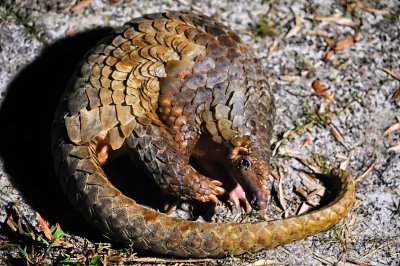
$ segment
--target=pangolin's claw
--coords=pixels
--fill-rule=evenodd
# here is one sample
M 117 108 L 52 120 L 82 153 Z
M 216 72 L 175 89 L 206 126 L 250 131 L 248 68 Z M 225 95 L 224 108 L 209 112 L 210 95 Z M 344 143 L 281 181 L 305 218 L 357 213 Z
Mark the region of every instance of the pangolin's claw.
M 210 200 L 216 204 L 218 204 L 220 202 L 218 198 L 213 194 L 212 194 L 207 197 L 209 197 L 209 201 Z
M 247 199 L 243 199 L 245 200 L 241 200 L 245 203 L 245 210 L 246 214 L 249 214 L 252 210 L 252 208 L 248 200 Z
M 210 183 L 217 187 L 221 187 L 222 186 L 222 182 L 221 182 L 218 180 L 211 180 L 211 182 Z
M 211 201 L 215 203 L 215 204 L 219 204 L 220 202 L 218 198 L 213 194 L 208 194 L 210 195 L 202 195 L 195 197 L 195 199 L 201 202 L 207 202 Z
M 245 207 L 245 211 L 246 213 L 250 213 L 252 209 L 252 208 L 249 202 L 246 197 L 246 195 L 242 187 L 238 184 L 237 184 L 235 188 L 229 192 L 229 199 L 239 210 L 240 208 L 240 201 L 242 201 L 244 203 Z

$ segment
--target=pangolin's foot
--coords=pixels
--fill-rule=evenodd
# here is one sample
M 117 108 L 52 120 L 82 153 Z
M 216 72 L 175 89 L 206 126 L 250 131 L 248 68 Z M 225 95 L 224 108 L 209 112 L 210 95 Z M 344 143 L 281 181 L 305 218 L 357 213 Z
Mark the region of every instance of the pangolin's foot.
M 206 202 L 211 201 L 215 203 L 216 204 L 220 203 L 220 200 L 216 197 L 225 193 L 225 189 L 222 188 L 222 184 L 220 181 L 216 180 L 207 180 L 207 182 L 201 182 L 201 189 L 197 189 L 197 191 L 201 191 L 201 194 L 197 193 L 196 194 L 195 199 L 202 202 Z

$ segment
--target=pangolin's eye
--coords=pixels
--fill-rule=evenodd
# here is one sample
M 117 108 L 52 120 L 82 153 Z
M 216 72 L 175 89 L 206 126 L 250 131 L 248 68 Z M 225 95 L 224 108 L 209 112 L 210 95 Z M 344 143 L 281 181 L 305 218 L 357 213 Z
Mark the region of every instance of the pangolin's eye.
M 251 162 L 248 160 L 243 158 L 243 160 L 242 158 L 240 162 L 241 168 L 242 166 L 244 170 L 249 170 L 249 169 L 251 166 Z

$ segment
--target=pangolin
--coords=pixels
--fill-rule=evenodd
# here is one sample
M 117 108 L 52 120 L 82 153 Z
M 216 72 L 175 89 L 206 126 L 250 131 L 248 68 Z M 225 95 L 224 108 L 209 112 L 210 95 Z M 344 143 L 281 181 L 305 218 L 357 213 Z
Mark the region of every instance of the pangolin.
M 183 257 L 220 257 L 229 254 L 236 255 L 271 248 L 297 240 L 327 229 L 347 214 L 354 202 L 354 184 L 351 177 L 342 170 L 334 170 L 331 174 L 340 184 L 340 191 L 335 200 L 321 209 L 295 217 L 267 222 L 247 223 L 214 223 L 191 221 L 171 217 L 139 204 L 124 195 L 110 183 L 103 169 L 110 151 L 123 149 L 146 170 L 150 178 L 164 191 L 171 194 L 201 201 L 219 202 L 219 196 L 226 193 L 236 205 L 240 200 L 256 209 L 265 209 L 268 199 L 268 181 L 271 137 L 275 115 L 275 107 L 266 76 L 251 47 L 242 43 L 240 37 L 223 25 L 206 16 L 187 12 L 167 12 L 147 15 L 132 20 L 116 29 L 87 54 L 71 81 L 56 112 L 52 129 L 52 146 L 55 168 L 63 189 L 73 204 L 88 221 L 114 240 L 157 253 Z M 228 191 L 219 177 L 231 177 L 233 186 Z M 194 168 L 189 162 L 190 157 L 198 160 L 201 170 Z

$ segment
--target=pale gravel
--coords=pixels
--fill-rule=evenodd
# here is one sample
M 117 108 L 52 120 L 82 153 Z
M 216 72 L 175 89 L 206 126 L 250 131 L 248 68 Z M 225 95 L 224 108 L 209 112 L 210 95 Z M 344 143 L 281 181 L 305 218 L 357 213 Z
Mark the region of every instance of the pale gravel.
M 320 105 L 323 100 L 315 95 L 310 84 L 317 77 L 330 92 L 335 94 L 335 101 L 328 107 L 336 113 L 331 120 L 342 135 L 347 146 L 351 148 L 350 152 L 337 142 L 327 129 L 314 127 L 307 133 L 311 138 L 312 145 L 300 149 L 305 136 L 295 136 L 293 140 L 283 143 L 307 157 L 313 154 L 319 155 L 337 167 L 343 159 L 337 155 L 350 156 L 349 172 L 358 177 L 375 161 L 374 170 L 357 185 L 357 206 L 347 219 L 350 234 L 346 252 L 338 244 L 323 240 L 330 238 L 332 231 L 314 236 L 302 241 L 257 254 L 258 259 L 276 260 L 288 265 L 321 265 L 316 256 L 327 257 L 334 262 L 352 260 L 372 265 L 400 265 L 400 216 L 394 216 L 390 209 L 393 203 L 400 201 L 400 170 L 399 155 L 387 151 L 391 147 L 399 144 L 399 131 L 386 138 L 382 133 L 400 117 L 399 106 L 390 98 L 400 83 L 383 71 L 384 66 L 400 74 L 400 21 L 390 22 L 381 15 L 359 10 L 363 21 L 360 39 L 348 49 L 338 53 L 329 61 L 324 61 L 323 56 L 326 44 L 323 38 L 310 34 L 316 30 L 323 31 L 332 39 L 342 38 L 355 32 L 352 28 L 327 22 L 314 22 L 309 17 L 313 15 L 343 15 L 343 10 L 337 1 L 269 1 L 269 5 L 256 1 L 208 0 L 203 2 L 193 1 L 196 9 L 219 20 L 241 34 L 245 42 L 252 43 L 270 77 L 277 106 L 276 136 L 294 128 L 296 122 L 305 120 L 304 106 L 307 101 L 310 106 Z M 112 6 L 106 1 L 95 1 L 91 6 L 75 14 L 71 14 L 68 10 L 72 4 L 66 4 L 63 10 L 55 8 L 47 11 L 44 4 L 38 5 L 27 1 L 24 8 L 36 24 L 44 28 L 50 44 L 72 33 L 83 32 L 97 27 L 122 25 L 125 21 L 143 14 L 172 10 L 189 10 L 192 3 L 188 1 L 122 1 Z M 1 19 L 0 33 L 0 103 L 6 96 L 7 87 L 16 75 L 39 54 L 44 44 L 28 34 L 21 23 L 12 16 Z M 273 42 L 272 38 L 253 37 L 248 31 L 258 23 L 259 15 L 273 11 L 271 19 L 280 25 L 279 45 L 271 55 L 267 57 L 268 49 Z M 5 172 L 1 162 L 0 177 L 0 205 L 4 206 L 10 202 L 19 202 L 27 216 L 32 216 L 33 210 L 20 199 L 24 197 L 11 185 L 10 178 L 13 174 Z M 274 159 L 273 163 L 283 167 L 285 192 L 292 193 L 294 182 L 299 183 L 298 173 L 292 169 L 304 168 L 293 158 Z M 295 24 L 292 11 L 303 19 L 303 30 L 289 39 L 282 36 Z M 400 14 L 399 2 L 387 0 L 368 3 L 376 8 L 388 8 Z M 302 66 L 305 60 L 315 66 L 315 73 L 307 77 Z M 287 82 L 280 79 L 284 74 L 298 77 L 294 82 Z M 338 70 L 333 63 L 349 61 L 348 66 Z M 2 222 L 5 217 L 4 208 L 0 207 L 0 217 Z M 220 263 L 236 264 L 240 261 L 228 260 Z M 41 213 L 45 218 L 47 213 Z

